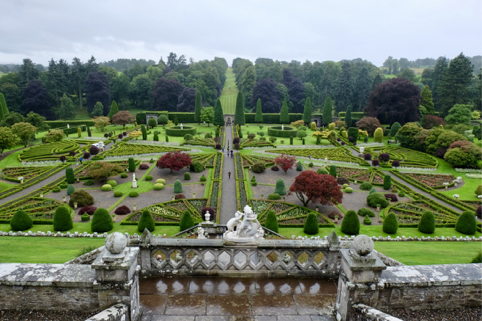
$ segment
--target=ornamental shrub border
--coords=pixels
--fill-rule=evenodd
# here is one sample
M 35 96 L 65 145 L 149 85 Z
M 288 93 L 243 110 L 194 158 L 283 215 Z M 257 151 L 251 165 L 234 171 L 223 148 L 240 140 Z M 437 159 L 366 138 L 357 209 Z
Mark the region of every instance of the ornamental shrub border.
M 212 172 L 212 177 L 210 189 L 208 195 L 208 202 L 206 206 L 211 207 L 216 210 L 216 219 L 219 224 L 219 221 L 221 206 L 217 206 L 221 203 L 222 183 L 222 171 L 224 155 L 223 153 L 217 153 L 217 154 L 214 160 L 214 166 L 213 164 L 214 169 Z
M 365 152 L 372 154 L 373 158 L 377 158 L 379 154 L 384 153 L 388 153 L 390 156 L 390 162 L 394 160 L 399 160 L 401 167 L 436 168 L 438 167 L 438 161 L 430 155 L 425 153 L 401 147 L 397 146 L 387 146 L 385 147 L 366 147 Z M 391 168 L 391 164 L 387 164 L 383 167 Z
M 246 180 L 244 172 L 244 167 L 242 164 L 240 153 L 236 153 L 234 161 L 236 186 L 236 190 L 237 208 L 238 210 L 242 210 L 248 203 L 248 199 L 247 195 L 248 195 Z
M 59 160 L 60 156 L 65 156 L 67 161 L 72 162 L 76 157 L 80 157 L 81 152 L 86 148 L 81 148 L 78 142 L 74 140 L 62 140 L 62 141 L 43 144 L 34 146 L 27 149 L 17 155 L 18 162 L 22 162 L 27 161 L 27 162 L 38 161 L 55 161 Z M 75 156 L 69 156 L 70 151 L 74 151 L 76 152 Z
M 288 126 L 284 126 L 284 130 L 283 131 L 281 126 L 276 126 L 272 127 L 268 127 L 268 136 L 281 137 L 281 138 L 292 137 L 296 137 L 297 135 L 297 131 L 294 127 Z
M 53 223 L 53 217 L 56 209 L 64 204 L 63 202 L 52 199 L 48 199 L 37 197 L 30 197 L 23 199 L 21 199 L 13 203 L 10 203 L 6 206 L 2 206 L 2 212 L 0 215 L 0 224 L 10 224 L 10 221 L 14 214 L 20 209 L 26 212 L 32 220 L 34 224 L 40 225 L 38 224 L 48 225 Z M 71 211 L 69 215 L 73 216 L 73 211 Z
M 183 125 L 183 129 L 179 128 L 181 127 L 179 126 L 166 127 L 166 135 L 170 136 L 181 137 L 185 136 L 187 134 L 196 135 L 197 131 L 195 127 L 190 126 L 186 125 Z
M 315 149 L 287 149 L 267 150 L 265 151 L 270 153 L 285 154 L 297 156 L 306 157 L 312 156 L 312 158 L 323 160 L 327 157 L 329 161 L 336 161 L 354 163 L 358 164 L 362 166 L 369 166 L 370 164 L 366 161 L 358 157 L 353 156 L 349 150 L 345 148 L 319 148 Z

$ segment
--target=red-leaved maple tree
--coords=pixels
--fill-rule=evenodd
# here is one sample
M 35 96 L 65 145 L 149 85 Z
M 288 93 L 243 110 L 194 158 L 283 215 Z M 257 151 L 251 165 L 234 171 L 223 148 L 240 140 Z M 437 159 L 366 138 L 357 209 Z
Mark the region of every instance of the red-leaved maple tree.
M 306 207 L 309 202 L 318 203 L 324 205 L 330 202 L 334 204 L 341 203 L 343 195 L 335 178 L 328 174 L 318 174 L 313 171 L 304 171 L 296 177 L 294 182 L 290 188 L 290 193 L 294 193 L 303 204 Z
M 183 153 L 180 151 L 176 151 L 174 152 L 170 152 L 161 157 L 157 162 L 156 165 L 159 168 L 168 168 L 172 171 L 174 170 L 178 171 L 183 168 L 190 165 L 192 161 L 189 154 L 185 153 Z
M 296 157 L 284 154 L 283 154 L 280 156 L 276 157 L 274 161 L 275 165 L 279 167 L 280 167 L 286 174 L 287 170 L 292 169 L 294 165 L 296 162 Z

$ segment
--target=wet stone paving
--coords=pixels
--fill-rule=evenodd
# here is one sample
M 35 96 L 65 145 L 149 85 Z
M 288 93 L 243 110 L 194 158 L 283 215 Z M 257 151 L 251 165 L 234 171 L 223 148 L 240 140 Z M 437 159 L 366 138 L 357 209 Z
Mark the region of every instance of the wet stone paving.
M 144 312 L 141 320 L 146 321 L 252 321 L 323 321 L 334 320 L 332 313 L 336 299 L 336 281 L 316 279 L 265 279 L 198 277 L 150 278 L 140 280 L 140 300 Z

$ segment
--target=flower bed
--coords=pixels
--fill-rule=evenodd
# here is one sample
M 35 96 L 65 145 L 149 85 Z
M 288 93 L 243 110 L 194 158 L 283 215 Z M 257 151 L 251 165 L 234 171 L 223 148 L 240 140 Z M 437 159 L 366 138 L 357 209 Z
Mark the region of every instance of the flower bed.
M 190 155 L 192 162 L 197 161 L 208 167 L 212 167 L 214 164 L 214 160 L 217 153 L 197 153 L 193 154 L 190 154 Z
M 273 153 L 293 155 L 297 156 L 308 157 L 311 155 L 312 158 L 324 160 L 326 158 L 331 161 L 338 161 L 345 162 L 354 163 L 365 166 L 369 166 L 368 162 L 358 157 L 353 156 L 350 151 L 344 148 L 330 148 L 322 149 L 324 148 L 315 149 L 287 149 L 267 150 L 267 152 Z
M 174 147 L 170 146 L 146 145 L 134 144 L 130 144 L 122 142 L 117 144 L 115 148 L 107 151 L 101 156 L 106 157 L 132 155 L 151 154 L 158 153 L 162 153 L 181 150 L 183 151 L 187 151 L 187 149 Z
M 442 184 L 446 182 L 451 183 L 453 183 L 451 182 L 457 178 L 453 175 L 449 175 L 431 174 L 406 173 L 402 174 L 405 176 L 407 176 L 413 179 L 426 186 L 431 187 L 437 189 L 441 189 L 446 187 Z
M 436 224 L 455 224 L 458 218 L 458 213 L 450 212 L 443 208 L 441 208 L 423 200 L 419 200 L 417 201 L 405 202 L 392 205 L 387 208 L 386 213 L 391 212 L 395 213 L 398 217 L 399 223 L 404 224 L 418 224 L 422 215 L 426 211 L 431 211 L 434 213 Z
M 379 154 L 384 153 L 388 153 L 390 156 L 390 162 L 394 160 L 400 160 L 400 167 L 410 167 L 433 168 L 437 168 L 438 163 L 437 160 L 428 154 L 421 152 L 397 146 L 388 146 L 383 148 L 377 147 L 367 147 L 364 152 L 372 154 L 373 158 L 378 158 Z
M 46 223 L 52 223 L 53 216 L 55 212 L 56 208 L 63 205 L 63 203 L 59 201 L 51 199 L 35 197 L 29 197 L 10 204 L 1 208 L 0 213 L 0 223 L 9 223 L 10 220 L 17 211 L 21 209 L 31 216 L 32 220 L 41 220 L 36 222 L 38 223 L 41 221 L 50 220 Z
M 34 161 L 57 161 L 62 156 L 66 156 L 68 161 L 73 161 L 77 156 L 77 158 L 81 156 L 81 149 L 79 145 L 76 141 L 72 140 L 63 140 L 63 141 L 48 143 L 46 144 L 36 145 L 24 151 L 18 155 L 18 159 L 20 162 L 25 161 L 31 162 Z M 69 156 L 69 151 L 74 151 L 76 152 L 75 156 Z

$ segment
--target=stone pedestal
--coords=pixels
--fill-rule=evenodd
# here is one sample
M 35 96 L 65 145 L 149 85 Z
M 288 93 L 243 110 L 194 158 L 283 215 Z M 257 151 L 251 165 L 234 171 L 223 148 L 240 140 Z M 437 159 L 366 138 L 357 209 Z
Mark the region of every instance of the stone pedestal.
M 341 269 L 338 284 L 338 289 L 336 305 L 337 317 L 338 320 L 349 320 L 351 310 L 353 305 L 361 303 L 370 306 L 374 306 L 378 300 L 379 289 L 383 288 L 383 283 L 379 283 L 381 278 L 382 271 L 386 269 L 385 265 L 373 251 L 373 242 L 367 235 L 359 235 L 354 240 L 351 249 L 341 249 Z
M 139 320 L 141 315 L 139 299 L 139 282 L 138 275 L 140 269 L 137 264 L 137 259 L 139 252 L 139 248 L 126 248 L 127 240 L 123 234 L 117 232 L 107 236 L 105 249 L 99 255 L 92 265 L 92 267 L 95 271 L 94 289 L 98 290 L 99 309 L 105 309 L 116 304 L 122 303 L 129 307 L 129 321 Z

